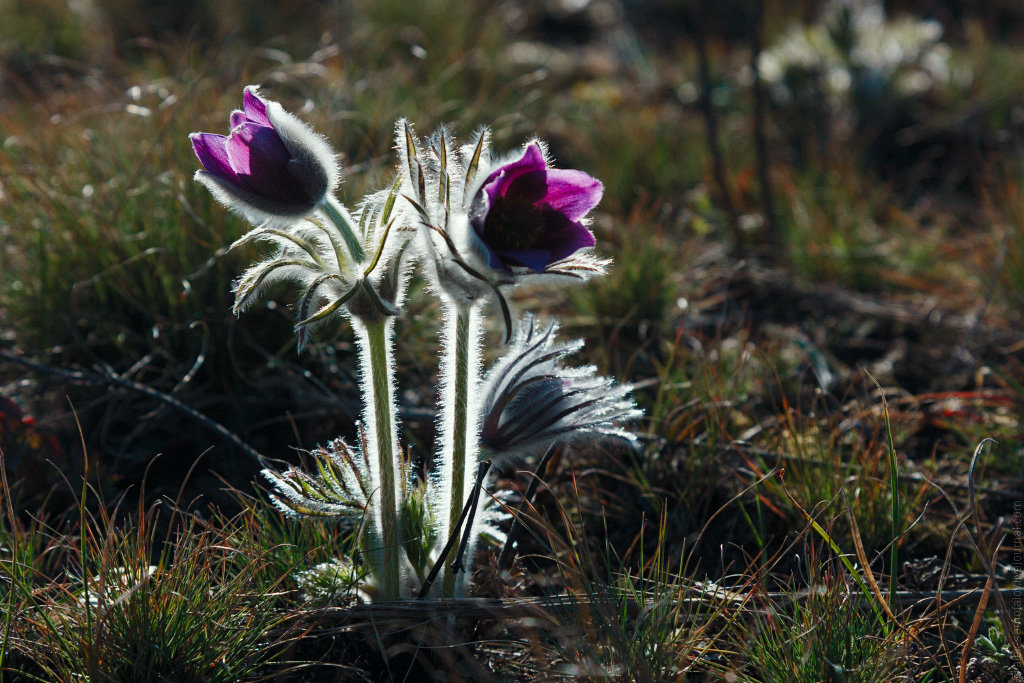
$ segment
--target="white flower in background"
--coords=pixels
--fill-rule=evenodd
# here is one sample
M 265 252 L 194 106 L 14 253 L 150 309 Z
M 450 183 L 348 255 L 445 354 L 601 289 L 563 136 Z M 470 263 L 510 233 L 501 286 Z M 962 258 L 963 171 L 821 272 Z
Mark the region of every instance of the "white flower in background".
M 810 26 L 794 25 L 773 45 L 760 55 L 758 69 L 776 103 L 785 106 L 810 103 L 824 97 L 829 108 L 837 109 L 857 104 L 853 100 L 870 101 L 889 94 L 904 97 L 914 96 L 949 83 L 951 79 L 951 49 L 941 41 L 942 29 L 940 22 L 909 16 L 889 20 L 879 0 L 834 0 L 825 7 L 820 21 Z

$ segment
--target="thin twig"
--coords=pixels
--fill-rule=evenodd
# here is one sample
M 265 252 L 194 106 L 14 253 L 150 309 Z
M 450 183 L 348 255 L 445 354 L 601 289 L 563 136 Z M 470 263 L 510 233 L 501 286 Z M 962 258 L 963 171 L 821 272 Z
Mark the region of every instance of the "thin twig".
M 435 562 L 417 595 L 417 600 L 421 601 L 425 599 L 452 549 L 460 536 L 459 532 L 470 513 L 471 508 L 475 508 L 473 495 L 464 507 L 458 521 L 451 534 L 439 557 Z M 482 485 L 481 469 L 486 475 L 485 463 L 489 469 L 490 461 L 485 461 L 480 463 L 475 495 Z
M 498 558 L 498 570 L 508 570 L 514 561 L 517 551 L 517 543 L 524 527 L 522 520 L 528 506 L 532 506 L 533 499 L 548 465 L 557 450 L 557 443 L 551 445 L 539 462 L 522 501 L 513 517 L 512 525 L 507 536 L 505 544 Z
M 492 464 L 490 460 L 485 460 L 478 464 L 477 480 L 469 502 L 469 512 L 463 532 L 462 540 L 455 559 L 452 564 L 451 569 L 453 574 L 464 572 L 464 557 L 472 530 L 475 516 L 478 505 L 480 492 L 482 488 L 484 479 Z
M 113 386 L 145 395 L 169 406 L 202 424 L 212 431 L 223 437 L 261 464 L 265 464 L 264 456 L 224 426 L 192 408 L 173 396 L 141 383 L 126 379 L 109 369 L 103 374 L 78 370 L 68 370 L 25 359 L 0 349 L 0 358 L 38 372 L 61 377 L 73 383 L 97 386 Z

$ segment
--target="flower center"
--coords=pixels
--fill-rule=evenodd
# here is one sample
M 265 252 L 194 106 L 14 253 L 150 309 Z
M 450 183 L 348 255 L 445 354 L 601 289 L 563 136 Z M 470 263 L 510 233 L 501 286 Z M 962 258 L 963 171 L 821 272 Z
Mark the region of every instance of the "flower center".
M 545 208 L 528 201 L 506 198 L 502 198 L 495 201 L 488 211 L 484 222 L 482 239 L 493 250 L 518 250 L 534 248 L 538 237 L 543 233 Z

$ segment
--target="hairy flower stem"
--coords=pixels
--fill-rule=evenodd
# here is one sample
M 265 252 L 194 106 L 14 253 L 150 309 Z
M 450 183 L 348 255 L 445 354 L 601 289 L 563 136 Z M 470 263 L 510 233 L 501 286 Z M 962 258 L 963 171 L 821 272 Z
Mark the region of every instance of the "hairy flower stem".
M 371 479 L 379 494 L 379 504 L 374 505 L 371 522 L 376 525 L 381 545 L 379 552 L 375 553 L 380 562 L 383 593 L 390 598 L 399 598 L 399 548 L 396 479 L 396 459 L 394 449 L 397 429 L 394 421 L 392 376 L 394 368 L 390 338 L 393 323 L 389 317 L 378 321 L 353 321 L 359 337 L 362 361 L 362 380 L 365 406 L 364 419 L 369 448 L 376 453 L 376 458 L 370 457 Z
M 446 479 L 450 483 L 447 538 L 457 534 L 460 516 L 466 502 L 466 473 L 476 468 L 477 447 L 476 440 L 476 421 L 470 398 L 478 383 L 478 368 L 476 335 L 478 304 L 474 303 L 469 305 L 453 303 L 448 308 L 449 317 L 454 311 L 454 320 L 449 322 L 450 330 L 445 342 L 444 398 L 445 422 L 445 441 L 442 462 Z M 446 561 L 442 592 L 443 597 L 453 597 L 456 592 L 456 575 L 451 569 L 456 557 L 451 557 Z
M 353 230 L 352 223 L 347 214 L 336 198 L 331 195 L 327 197 L 321 205 L 322 210 L 338 230 L 341 235 L 352 258 L 356 262 L 362 261 L 365 256 L 363 248 L 358 238 Z

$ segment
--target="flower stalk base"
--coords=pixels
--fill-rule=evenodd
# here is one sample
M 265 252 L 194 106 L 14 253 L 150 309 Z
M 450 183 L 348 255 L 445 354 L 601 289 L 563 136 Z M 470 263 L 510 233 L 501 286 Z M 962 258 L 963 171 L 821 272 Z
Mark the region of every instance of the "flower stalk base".
M 393 406 L 393 362 L 390 340 L 391 319 L 366 324 L 357 320 L 353 321 L 359 335 L 360 354 L 363 360 L 362 375 L 367 439 L 370 452 L 371 481 L 377 490 L 374 497 L 379 497 L 379 505 L 372 505 L 371 520 L 375 527 L 382 546 L 372 553 L 380 562 L 382 574 L 381 584 L 384 594 L 395 598 L 399 597 L 400 580 L 396 474 L 397 460 L 394 450 L 396 427 Z

